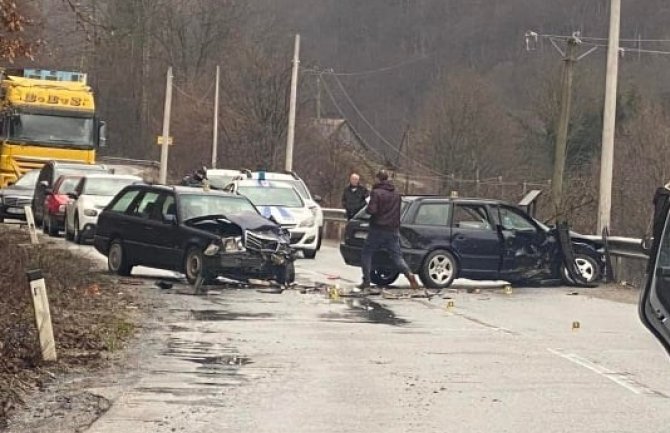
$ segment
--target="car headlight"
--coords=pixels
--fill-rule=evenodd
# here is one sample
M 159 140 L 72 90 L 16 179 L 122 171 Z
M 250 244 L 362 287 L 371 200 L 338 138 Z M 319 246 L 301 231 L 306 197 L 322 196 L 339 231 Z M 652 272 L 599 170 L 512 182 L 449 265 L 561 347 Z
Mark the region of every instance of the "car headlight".
M 85 216 L 90 217 L 94 217 L 98 215 L 98 211 L 93 209 L 85 209 L 83 213 L 84 213 Z
M 216 243 L 212 243 L 204 250 L 203 254 L 207 256 L 213 256 L 217 254 L 220 250 L 221 246 Z
M 315 222 L 315 217 L 313 216 L 310 217 L 302 221 L 299 225 L 299 227 L 310 227 L 314 226 Z
M 231 253 L 245 251 L 244 243 L 241 237 L 235 237 L 233 238 L 227 238 L 223 240 L 223 251 L 227 253 Z

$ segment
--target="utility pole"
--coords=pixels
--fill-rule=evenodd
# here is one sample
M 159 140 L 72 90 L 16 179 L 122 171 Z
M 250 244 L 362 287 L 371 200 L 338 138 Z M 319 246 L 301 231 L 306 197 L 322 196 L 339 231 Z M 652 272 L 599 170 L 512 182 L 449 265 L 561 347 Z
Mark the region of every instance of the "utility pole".
M 561 107 L 560 116 L 557 131 L 555 150 L 554 166 L 552 184 L 552 195 L 554 203 L 555 214 L 558 216 L 562 210 L 563 200 L 563 185 L 569 124 L 572 99 L 572 86 L 573 82 L 574 66 L 577 61 L 575 54 L 576 48 L 580 42 L 576 37 L 570 37 L 567 42 L 567 49 L 565 54 L 562 78 Z
M 317 89 L 316 98 L 316 116 L 317 120 L 321 120 L 321 75 L 320 73 L 316 75 L 316 91 Z
M 218 144 L 218 131 L 219 109 L 219 103 L 220 73 L 220 68 L 218 65 L 216 68 L 215 99 L 214 106 L 213 133 L 212 153 L 211 164 L 211 168 L 217 168 Z
M 295 41 L 293 63 L 291 86 L 290 101 L 288 125 L 285 169 L 292 172 L 293 164 L 293 153 L 295 134 L 295 128 L 297 96 L 298 75 L 299 69 L 300 35 L 296 33 Z
M 167 77 L 163 123 L 162 140 L 160 166 L 159 179 L 160 183 L 164 185 L 167 184 L 167 175 L 168 153 L 170 130 L 171 105 L 172 101 L 172 82 L 173 80 L 172 67 L 168 67 Z
M 618 64 L 620 29 L 621 0 L 611 0 L 609 37 L 608 48 L 604 112 L 601 157 L 599 202 L 597 228 L 599 234 L 605 229 L 609 229 L 610 224 L 612 189 L 613 163 L 614 146 L 616 119 L 616 107 L 618 76 Z

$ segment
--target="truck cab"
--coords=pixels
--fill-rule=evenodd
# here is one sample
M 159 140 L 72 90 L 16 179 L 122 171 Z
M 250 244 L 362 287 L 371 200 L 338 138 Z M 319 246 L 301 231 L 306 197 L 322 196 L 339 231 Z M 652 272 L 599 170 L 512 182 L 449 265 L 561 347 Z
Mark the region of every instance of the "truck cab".
M 94 164 L 96 150 L 106 144 L 105 123 L 99 120 L 95 106 L 94 95 L 91 89 L 86 83 L 86 75 L 81 73 L 32 69 L 18 69 L 12 70 L 0 68 L 0 187 L 5 186 L 29 170 L 41 168 L 48 160 Z

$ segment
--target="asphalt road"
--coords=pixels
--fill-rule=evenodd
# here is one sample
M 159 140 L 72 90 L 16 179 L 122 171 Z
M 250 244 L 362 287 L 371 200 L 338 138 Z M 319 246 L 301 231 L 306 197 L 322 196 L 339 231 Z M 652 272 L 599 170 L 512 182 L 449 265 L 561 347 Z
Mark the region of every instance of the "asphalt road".
M 670 428 L 670 364 L 667 356 L 639 322 L 634 304 L 609 300 L 607 291 L 600 290 L 597 297 L 587 289 L 557 288 L 525 288 L 506 293 L 492 284 L 482 290 L 471 290 L 483 285 L 461 282 L 460 291 L 452 290 L 443 298 L 404 300 L 329 300 L 322 294 L 305 294 L 292 290 L 275 296 L 251 290 L 216 290 L 202 297 L 188 295 L 188 288 L 179 285 L 167 292 L 151 287 L 139 288 L 160 305 L 146 325 L 124 371 L 96 380 L 90 390 L 113 401 L 112 408 L 89 428 L 89 433 L 148 432 L 252 432 L 256 433 L 403 432 L 667 432 Z M 359 270 L 344 266 L 335 247 L 326 246 L 317 259 L 300 261 L 298 269 L 301 282 L 322 281 L 350 286 L 359 280 Z M 153 271 L 139 269 L 138 276 L 158 275 Z

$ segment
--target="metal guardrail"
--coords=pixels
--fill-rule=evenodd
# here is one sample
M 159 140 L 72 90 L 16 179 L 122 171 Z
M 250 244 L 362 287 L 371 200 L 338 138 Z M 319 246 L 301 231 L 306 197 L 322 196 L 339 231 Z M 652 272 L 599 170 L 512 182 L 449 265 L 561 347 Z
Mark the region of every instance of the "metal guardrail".
M 345 210 L 341 209 L 331 208 L 321 208 L 324 216 L 324 221 L 340 222 L 345 223 L 346 221 L 346 215 Z

